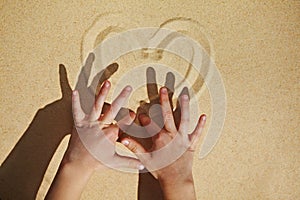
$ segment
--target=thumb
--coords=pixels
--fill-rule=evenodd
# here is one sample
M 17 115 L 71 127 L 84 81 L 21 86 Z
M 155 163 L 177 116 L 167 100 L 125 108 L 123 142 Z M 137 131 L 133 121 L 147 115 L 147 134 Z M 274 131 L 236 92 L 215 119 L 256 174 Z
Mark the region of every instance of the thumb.
M 136 154 L 147 153 L 147 152 L 143 146 L 141 144 L 134 140 L 130 138 L 126 138 L 122 139 L 121 143 L 125 146 L 132 152 Z
M 129 138 L 126 138 L 122 139 L 121 143 L 125 146 L 132 152 L 133 152 L 142 163 L 148 163 L 151 158 L 151 156 L 149 152 L 147 152 L 145 148 L 138 142 L 133 139 Z

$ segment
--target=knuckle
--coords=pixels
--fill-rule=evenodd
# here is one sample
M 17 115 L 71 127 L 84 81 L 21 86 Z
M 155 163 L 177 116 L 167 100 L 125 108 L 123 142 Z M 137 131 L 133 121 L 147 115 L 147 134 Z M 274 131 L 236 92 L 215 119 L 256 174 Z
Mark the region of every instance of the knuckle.
M 124 97 L 122 98 L 127 97 L 128 93 L 128 91 L 124 90 L 120 93 L 120 97 Z
M 169 120 L 173 118 L 173 113 L 170 111 L 166 111 L 164 114 L 166 120 Z
M 76 127 L 80 128 L 83 127 L 83 123 L 81 122 L 75 122 L 77 121 L 74 122 L 75 126 Z
M 131 144 L 130 146 L 129 144 L 129 148 L 132 152 L 136 153 L 137 151 L 137 145 L 133 144 Z

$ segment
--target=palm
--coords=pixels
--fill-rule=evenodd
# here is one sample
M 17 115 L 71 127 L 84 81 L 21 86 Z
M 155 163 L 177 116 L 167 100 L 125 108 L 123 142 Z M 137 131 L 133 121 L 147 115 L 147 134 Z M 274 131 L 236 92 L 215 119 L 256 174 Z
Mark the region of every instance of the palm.
M 151 142 L 147 141 L 147 147 L 143 142 L 140 143 L 132 139 L 127 138 L 122 140 L 127 147 L 134 152 L 151 173 L 157 178 L 164 174 L 171 174 L 175 171 L 191 171 L 193 153 L 195 149 L 195 145 L 203 128 L 205 116 L 201 116 L 196 128 L 191 134 L 188 134 L 189 124 L 189 97 L 187 88 L 184 88 L 178 98 L 176 109 L 173 110 L 172 100 L 175 78 L 169 73 L 167 76 L 166 87 L 161 89 L 160 95 L 158 91 L 155 78 L 155 71 L 151 68 L 147 70 L 147 89 L 150 102 L 141 104 L 144 105 L 138 109 L 139 122 L 143 125 L 149 134 L 154 136 L 150 138 Z M 150 118 L 151 107 L 156 104 L 160 105 L 160 109 L 155 116 Z

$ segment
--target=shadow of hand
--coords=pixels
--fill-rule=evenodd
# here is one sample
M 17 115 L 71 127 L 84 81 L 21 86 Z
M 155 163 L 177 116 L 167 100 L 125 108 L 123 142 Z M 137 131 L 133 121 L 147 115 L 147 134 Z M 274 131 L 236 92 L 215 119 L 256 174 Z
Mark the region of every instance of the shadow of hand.
M 58 146 L 63 138 L 72 131 L 73 125 L 72 108 L 72 104 L 71 100 L 72 96 L 72 90 L 69 83 L 65 66 L 60 63 L 59 68 L 60 85 L 62 94 L 60 99 L 49 104 L 43 108 L 39 109 L 29 126 L 8 156 L 2 164 L 0 170 L 0 199 L 35 199 L 38 190 L 50 161 Z M 97 74 L 94 78 L 91 85 L 88 87 L 88 82 L 93 62 L 95 58 L 94 54 L 90 54 L 87 59 L 85 64 L 82 68 L 75 88 L 83 95 L 95 95 L 97 92 L 97 87 L 103 83 L 107 79 L 111 77 L 111 75 L 117 71 L 118 67 L 116 63 L 112 64 Z M 89 109 L 88 107 L 84 107 L 85 111 Z M 87 98 L 91 100 L 95 98 Z

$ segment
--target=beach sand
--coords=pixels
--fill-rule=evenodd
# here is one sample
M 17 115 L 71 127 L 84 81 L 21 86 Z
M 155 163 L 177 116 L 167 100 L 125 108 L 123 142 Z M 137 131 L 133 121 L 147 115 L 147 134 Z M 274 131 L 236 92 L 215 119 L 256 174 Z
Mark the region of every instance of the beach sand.
M 299 88 L 300 68 L 299 64 L 300 50 L 300 5 L 299 1 L 163 1 L 62 1 L 58 3 L 45 1 L 12 1 L 0 1 L 1 52 L 0 67 L 1 115 L 0 128 L 0 163 L 5 166 L 5 158 L 12 158 L 6 162 L 15 164 L 10 173 L 15 170 L 25 177 L 32 172 L 16 168 L 19 154 L 10 152 L 15 148 L 39 109 L 61 98 L 58 64 L 62 63 L 66 66 L 67 76 L 72 88 L 74 87 L 84 59 L 90 51 L 105 39 L 105 33 L 99 36 L 93 27 L 105 28 L 112 26 L 111 32 L 120 32 L 127 29 L 151 26 L 157 26 L 170 19 L 191 19 L 197 22 L 202 31 L 188 27 L 188 34 L 199 41 L 212 57 L 221 75 L 226 91 L 226 117 L 220 138 L 211 152 L 205 158 L 199 159 L 200 145 L 196 152 L 193 169 L 196 191 L 198 199 L 300 199 L 300 144 L 299 123 L 300 113 Z M 109 170 L 104 173 L 98 172 L 93 176 L 82 195 L 82 199 L 137 199 L 138 174 Z M 63 139 L 44 175 L 40 178 L 42 182 L 37 192 L 37 199 L 43 199 L 54 176 L 70 136 L 52 134 Z M 199 103 L 201 110 L 209 115 L 205 135 L 212 121 L 211 116 L 212 111 L 209 91 L 204 86 Z M 120 69 L 111 83 L 116 83 L 119 76 L 128 71 L 134 62 L 126 63 L 126 59 L 119 59 Z M 32 187 L 30 176 L 25 185 L 11 185 L 10 193 L 17 196 L 26 188 Z M 135 91 L 135 97 L 145 96 L 145 88 Z M 179 29 L 184 28 L 185 24 L 174 24 L 169 28 Z M 36 138 L 43 137 L 42 128 L 37 128 L 42 133 L 34 133 Z M 34 155 L 21 158 L 25 161 L 36 159 Z M 9 183 L 13 183 L 21 177 L 11 176 Z M 180 63 L 187 64 L 178 58 L 177 67 L 180 72 Z M 20 152 L 40 151 L 38 149 L 26 149 Z M 64 118 L 52 113 L 53 118 Z M 165 74 L 159 74 L 162 83 Z M 131 101 L 132 107 L 136 106 L 135 101 Z M 86 35 L 92 30 L 92 36 Z M 166 64 L 171 61 L 166 57 Z M 146 76 L 140 73 L 141 78 Z M 35 169 L 39 168 L 38 162 Z

